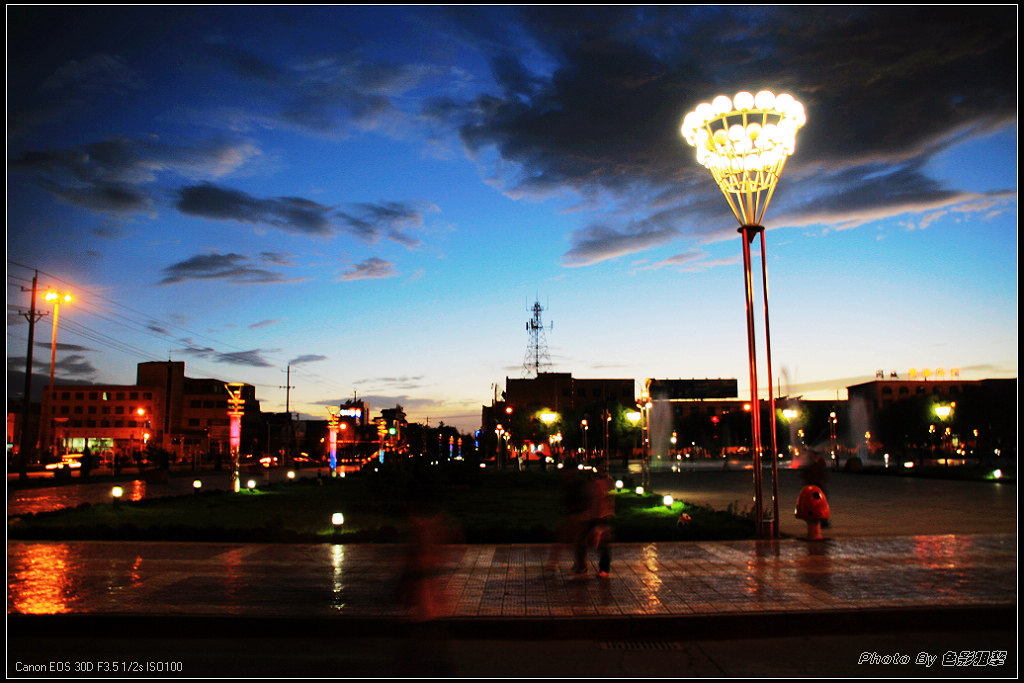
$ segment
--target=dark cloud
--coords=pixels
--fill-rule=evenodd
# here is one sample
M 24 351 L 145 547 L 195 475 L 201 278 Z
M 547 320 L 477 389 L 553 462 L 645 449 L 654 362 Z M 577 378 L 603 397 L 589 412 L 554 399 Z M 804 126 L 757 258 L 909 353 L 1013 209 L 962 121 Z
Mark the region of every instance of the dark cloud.
M 125 215 L 152 211 L 157 203 L 155 185 L 161 173 L 186 178 L 219 176 L 232 171 L 258 153 L 249 143 L 212 142 L 190 146 L 181 146 L 124 138 L 112 138 L 71 149 L 43 151 L 29 150 L 15 155 L 7 165 L 12 171 L 27 174 L 42 188 L 65 202 L 91 211 Z
M 332 209 L 307 199 L 291 197 L 281 197 L 265 199 L 258 198 L 241 191 L 206 183 L 183 188 L 178 192 L 177 209 L 183 213 L 213 220 L 230 220 L 257 225 L 269 225 L 290 232 L 312 235 L 325 236 L 331 234 L 331 225 L 327 217 Z
M 430 204 L 389 201 L 376 203 L 364 203 L 353 205 L 349 211 L 340 211 L 336 214 L 342 224 L 343 229 L 365 241 L 373 243 L 384 237 L 408 247 L 413 247 L 419 245 L 419 240 L 408 234 L 407 230 L 421 228 L 425 225 L 425 213 L 437 211 L 437 207 Z
M 307 354 L 299 356 L 288 361 L 288 365 L 297 365 L 327 360 L 327 356 L 311 354 Z
M 71 344 L 57 341 L 55 350 L 63 352 L 83 352 L 92 351 L 93 349 L 75 344 Z M 50 351 L 54 346 L 49 342 L 35 341 L 35 347 L 44 349 Z
M 253 52 L 234 46 L 215 44 L 207 47 L 207 54 L 249 84 L 251 111 L 271 111 L 260 117 L 262 122 L 281 125 L 311 134 L 335 137 L 350 135 L 354 130 L 391 129 L 398 128 L 410 118 L 398 105 L 397 98 L 441 73 L 439 69 L 429 66 L 368 59 L 357 49 L 320 55 L 313 59 L 297 60 L 284 65 L 278 65 Z
M 641 227 L 643 218 L 604 219 L 573 234 L 564 261 L 568 265 L 591 263 L 668 241 L 674 231 L 691 238 L 711 216 L 701 209 L 722 198 L 677 131 L 684 113 L 717 95 L 766 88 L 793 92 L 807 107 L 809 123 L 801 132 L 783 183 L 803 182 L 802 196 L 825 197 L 837 210 L 861 202 L 866 209 L 887 202 L 892 212 L 946 195 L 952 202 L 958 193 L 940 187 L 923 172 L 925 162 L 954 143 L 1016 120 L 1016 10 L 1013 6 L 799 7 L 658 6 L 537 7 L 515 11 L 515 27 L 528 34 L 547 60 L 546 68 L 528 68 L 526 60 L 502 48 L 491 26 L 470 9 L 460 15 L 462 29 L 490 52 L 496 91 L 467 100 L 433 100 L 424 108 L 424 115 L 444 118 L 456 127 L 468 151 L 492 169 L 508 193 L 541 196 L 567 189 L 615 205 L 652 192 L 684 210 L 673 226 Z M 794 202 L 788 213 L 797 213 L 800 193 L 780 188 L 774 203 Z M 879 164 L 901 164 L 888 183 L 878 180 Z M 908 42 L 908 32 L 928 39 Z M 816 216 L 829 216 L 815 205 Z
M 342 276 L 343 280 L 375 279 L 392 277 L 397 274 L 393 264 L 378 257 L 371 257 L 358 264 L 353 264 Z
M 161 271 L 165 276 L 159 281 L 160 285 L 181 283 L 190 280 L 221 279 L 237 284 L 268 284 L 286 282 L 290 281 L 280 274 L 253 266 L 249 258 L 235 253 L 221 254 L 220 253 L 197 255 L 166 267 Z
M 569 266 L 585 266 L 610 258 L 643 250 L 670 242 L 679 237 L 679 231 L 671 227 L 653 228 L 649 226 L 631 227 L 621 231 L 606 225 L 592 225 L 569 235 L 574 246 L 563 256 L 563 264 Z
M 216 362 L 257 367 L 271 367 L 274 365 L 264 359 L 260 350 L 254 349 L 255 350 L 223 353 L 218 354 L 212 359 Z
M 291 265 L 292 261 L 292 255 L 290 254 L 278 252 L 261 252 L 260 255 L 261 260 L 278 265 Z
M 84 356 L 76 354 L 72 354 L 57 359 L 54 365 L 54 373 L 68 377 L 75 377 L 82 378 L 95 376 L 97 372 L 96 367 Z
M 179 351 L 188 355 L 210 360 L 214 362 L 255 367 L 272 367 L 273 364 L 265 360 L 262 355 L 264 352 L 258 349 L 232 352 L 221 352 L 209 347 L 200 347 L 189 345 Z

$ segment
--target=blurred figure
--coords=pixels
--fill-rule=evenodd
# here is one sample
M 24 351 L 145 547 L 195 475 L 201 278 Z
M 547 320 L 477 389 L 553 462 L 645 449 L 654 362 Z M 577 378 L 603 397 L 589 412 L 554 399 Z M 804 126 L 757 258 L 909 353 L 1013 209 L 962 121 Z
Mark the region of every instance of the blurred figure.
M 587 568 L 586 562 L 588 545 L 595 547 L 598 553 L 598 576 L 605 579 L 609 574 L 611 558 L 610 545 L 612 538 L 612 528 L 611 523 L 614 516 L 614 484 L 607 472 L 606 466 L 602 463 L 598 465 L 594 477 L 589 485 L 589 521 L 586 526 L 587 531 L 578 538 L 576 546 L 576 561 L 572 571 L 575 577 L 586 576 Z
M 443 586 L 443 571 L 447 544 L 454 542 L 458 537 L 448 519 L 431 504 L 421 501 L 411 507 L 409 516 L 410 538 L 407 547 L 405 564 L 400 583 L 401 598 L 404 606 L 410 610 L 415 621 L 430 621 L 444 613 L 446 605 Z
M 589 498 L 588 483 L 574 462 L 568 461 L 561 471 L 561 506 L 562 524 L 557 536 L 550 549 L 546 568 L 552 571 L 556 569 L 563 547 L 574 546 L 585 536 L 589 529 Z
M 411 494 L 412 500 L 408 516 L 410 536 L 406 551 L 405 565 L 399 583 L 400 598 L 404 607 L 410 611 L 412 621 L 405 646 L 396 657 L 395 663 L 399 677 L 449 677 L 453 668 L 444 623 L 436 620 L 447 612 L 447 601 L 445 595 L 445 563 L 450 550 L 448 545 L 462 540 L 459 531 L 435 503 L 436 492 L 423 482 Z

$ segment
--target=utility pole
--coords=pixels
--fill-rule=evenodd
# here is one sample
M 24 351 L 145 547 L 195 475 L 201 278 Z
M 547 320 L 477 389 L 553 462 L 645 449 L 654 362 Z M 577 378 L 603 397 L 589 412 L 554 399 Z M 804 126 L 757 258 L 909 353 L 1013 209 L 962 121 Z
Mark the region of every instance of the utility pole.
M 34 271 L 31 290 L 22 287 L 22 292 L 31 291 L 31 303 L 29 311 L 21 313 L 28 321 L 29 325 L 22 413 L 22 420 L 19 449 L 19 481 L 26 482 L 28 478 L 27 471 L 29 452 L 32 448 L 28 443 L 28 426 L 31 398 L 32 366 L 35 322 L 44 316 L 47 312 L 37 312 L 35 308 L 37 287 L 38 271 Z M 43 416 L 40 412 L 40 421 Z
M 292 450 L 294 447 L 294 434 L 292 422 L 292 416 L 290 410 L 290 389 L 295 387 L 290 386 L 290 363 L 286 371 L 286 385 L 282 388 L 286 388 L 286 409 L 288 424 L 288 444 L 284 453 L 284 461 L 282 464 L 287 466 L 291 460 Z

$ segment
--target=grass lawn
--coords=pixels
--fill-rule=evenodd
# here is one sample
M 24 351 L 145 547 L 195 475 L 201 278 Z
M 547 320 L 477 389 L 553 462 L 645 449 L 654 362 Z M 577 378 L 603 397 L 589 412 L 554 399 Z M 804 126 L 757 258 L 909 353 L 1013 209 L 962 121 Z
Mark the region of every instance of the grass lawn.
M 408 465 L 375 473 L 367 472 L 341 478 L 300 480 L 237 493 L 213 492 L 116 504 L 84 505 L 72 509 L 29 515 L 8 521 L 8 539 L 31 539 L 313 542 L 390 542 L 406 540 L 411 512 L 427 507 L 444 515 L 461 540 L 468 543 L 528 543 L 553 541 L 561 526 L 561 481 L 557 472 L 484 472 L 454 465 L 444 466 Z M 721 540 L 754 537 L 754 524 L 748 517 L 677 502 L 668 508 L 657 494 L 638 495 L 625 489 L 615 494 L 615 539 L 622 541 Z M 341 512 L 345 523 L 332 525 L 332 514 Z M 686 524 L 677 523 L 684 512 L 690 518 Z

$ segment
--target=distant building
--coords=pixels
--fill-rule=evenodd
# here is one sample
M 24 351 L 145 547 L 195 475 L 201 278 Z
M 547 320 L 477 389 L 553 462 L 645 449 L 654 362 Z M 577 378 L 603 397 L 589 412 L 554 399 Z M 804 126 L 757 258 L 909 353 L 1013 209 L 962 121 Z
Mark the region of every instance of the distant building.
M 519 379 L 506 378 L 506 388 L 504 394 L 504 403 L 516 410 L 525 410 L 534 407 L 560 412 L 570 413 L 589 404 L 605 404 L 612 402 L 631 408 L 635 406 L 635 380 L 631 378 L 627 379 L 585 379 L 575 378 L 569 373 L 539 373 L 535 378 Z
M 87 445 L 93 454 L 131 456 L 153 443 L 179 460 L 226 458 L 228 454 L 229 424 L 225 384 L 222 380 L 189 378 L 184 375 L 184 362 L 140 362 L 135 385 L 58 385 L 44 392 L 40 421 L 40 452 L 81 452 Z M 242 396 L 245 400 L 245 414 L 242 421 L 242 453 L 250 452 L 262 423 L 253 385 L 242 385 Z

